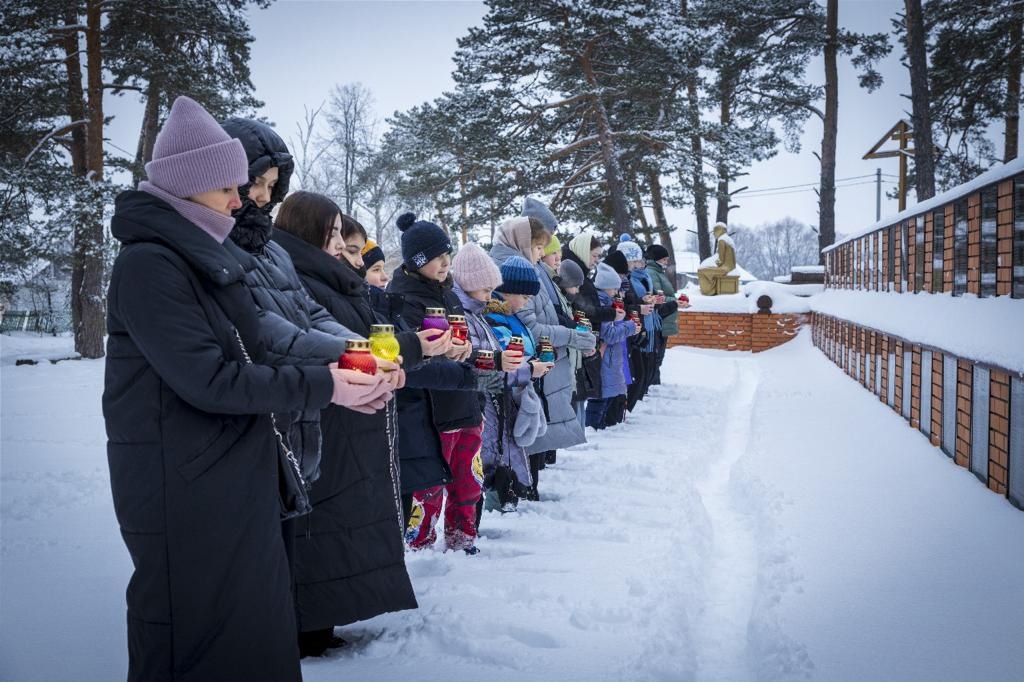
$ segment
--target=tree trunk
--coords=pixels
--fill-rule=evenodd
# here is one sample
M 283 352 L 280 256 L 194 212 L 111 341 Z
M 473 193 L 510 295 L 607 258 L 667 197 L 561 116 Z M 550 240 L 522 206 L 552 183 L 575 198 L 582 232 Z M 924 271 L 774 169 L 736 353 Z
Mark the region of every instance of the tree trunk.
M 160 104 L 162 92 L 159 83 L 154 79 L 148 83 L 146 93 L 146 102 L 142 126 L 140 130 L 140 135 L 133 180 L 135 185 L 145 177 L 144 165 L 152 160 L 153 150 L 159 129 Z
M 646 217 L 641 194 L 637 177 L 634 175 L 631 183 L 631 187 L 638 223 L 638 230 L 647 244 L 652 243 L 652 238 L 651 229 Z
M 926 40 L 921 0 L 905 0 L 905 8 L 906 46 L 910 72 L 916 191 L 918 203 L 935 195 L 934 163 L 934 146 L 931 127 Z
M 631 222 L 626 202 L 626 189 L 606 109 L 600 95 L 596 95 L 591 98 L 592 107 L 605 171 L 605 178 L 611 206 L 615 238 L 624 233 L 629 233 L 631 229 Z M 589 54 L 585 54 L 580 61 L 581 69 L 588 84 L 595 91 L 599 88 L 591 63 Z
M 838 41 L 838 0 L 827 0 L 826 39 L 824 50 L 825 78 L 825 113 L 823 127 L 819 197 L 819 264 L 824 264 L 824 253 L 820 251 L 835 242 L 835 173 L 838 121 L 838 80 L 837 63 Z
M 668 224 L 665 212 L 659 174 L 658 170 L 649 170 L 647 174 L 651 195 L 656 227 L 661 245 L 665 247 L 669 254 L 669 264 L 666 270 L 670 281 L 676 283 L 674 250 L 670 226 Z
M 89 204 L 79 207 L 79 221 L 75 228 L 72 262 L 72 318 L 76 350 L 85 358 L 99 358 L 104 356 L 103 338 L 105 333 L 105 298 L 103 290 L 104 252 L 103 208 L 100 193 L 96 192 L 82 198 Z M 88 0 L 86 12 L 86 28 L 87 124 L 85 154 L 85 177 L 90 186 L 97 187 L 103 180 L 103 96 L 101 32 L 102 11 L 101 0 Z M 80 72 L 70 75 L 72 80 L 82 78 Z
M 699 55 L 695 51 L 687 66 L 686 82 L 687 86 L 687 118 L 690 129 L 691 163 L 691 181 L 697 232 L 699 258 L 703 260 L 711 255 L 710 230 L 709 231 L 707 189 L 704 181 L 703 168 L 703 148 L 701 135 L 698 81 Z M 684 24 L 688 17 L 687 0 L 680 0 L 680 11 Z M 680 184 L 686 186 L 680 172 Z
M 1019 4 L 1012 8 L 1013 15 L 1010 32 L 1011 47 L 1007 59 L 1007 91 L 1005 109 L 1005 132 L 1003 162 L 1007 162 L 1018 157 L 1020 107 L 1022 68 L 1022 41 L 1024 35 L 1024 8 Z
M 729 183 L 729 169 L 725 159 L 724 152 L 720 152 L 721 158 L 717 166 L 718 180 L 716 198 L 716 222 L 727 223 L 730 204 Z M 731 109 L 732 87 L 727 81 L 722 88 L 722 98 L 720 104 L 720 123 L 723 130 L 731 123 Z

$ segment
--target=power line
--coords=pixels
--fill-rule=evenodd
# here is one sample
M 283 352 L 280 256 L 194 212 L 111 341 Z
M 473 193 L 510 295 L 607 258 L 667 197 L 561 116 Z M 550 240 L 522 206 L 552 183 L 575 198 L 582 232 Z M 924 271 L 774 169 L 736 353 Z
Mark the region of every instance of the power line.
M 816 187 L 807 187 L 802 189 L 792 189 L 784 191 L 774 192 L 765 192 L 757 194 L 751 194 L 749 195 L 745 193 L 736 195 L 737 199 L 767 197 L 806 192 L 815 191 Z M 872 185 L 876 182 L 872 180 L 862 182 L 850 183 L 842 185 L 836 185 L 836 189 L 865 185 Z M 885 183 L 888 185 L 892 183 Z
M 773 192 L 778 190 L 782 190 L 806 187 L 816 187 L 820 185 L 820 180 L 811 182 L 793 185 L 749 190 L 745 190 L 742 194 L 748 196 L 765 192 Z M 873 173 L 859 176 L 854 176 L 838 179 L 834 180 L 837 183 L 853 180 L 868 178 L 874 178 L 877 176 Z M 895 178 L 898 176 L 884 173 L 881 175 Z

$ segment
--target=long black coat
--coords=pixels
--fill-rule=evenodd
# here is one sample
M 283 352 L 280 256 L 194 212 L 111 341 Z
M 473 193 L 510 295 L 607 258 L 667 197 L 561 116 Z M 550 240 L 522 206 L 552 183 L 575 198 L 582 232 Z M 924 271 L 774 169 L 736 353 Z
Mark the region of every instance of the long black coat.
M 127 590 L 129 681 L 265 680 L 275 682 L 300 679 L 290 578 L 281 532 L 275 440 L 267 413 L 320 409 L 329 403 L 333 382 L 326 367 L 266 367 L 258 337 L 257 313 L 242 282 L 242 270 L 222 246 L 155 196 L 131 190 L 118 196 L 111 232 L 124 245 L 113 266 L 108 295 L 108 339 L 103 409 L 108 440 L 108 459 L 115 512 L 135 569 Z M 257 365 L 245 364 L 233 330 L 237 329 Z
M 397 426 L 393 403 L 374 415 L 366 415 L 333 405 L 322 411 L 323 454 L 320 477 L 310 490 L 314 510 L 296 525 L 294 577 L 300 630 L 316 630 L 366 619 L 383 613 L 418 607 L 404 561 L 403 524 L 399 490 L 397 453 L 392 452 L 388 439 L 397 440 Z M 376 319 L 370 307 L 364 282 L 350 266 L 291 234 L 277 230 L 273 240 L 286 250 L 310 293 L 341 325 L 366 337 Z M 403 360 L 408 352 L 412 364 L 418 363 L 419 343 L 414 334 L 406 332 L 403 336 Z

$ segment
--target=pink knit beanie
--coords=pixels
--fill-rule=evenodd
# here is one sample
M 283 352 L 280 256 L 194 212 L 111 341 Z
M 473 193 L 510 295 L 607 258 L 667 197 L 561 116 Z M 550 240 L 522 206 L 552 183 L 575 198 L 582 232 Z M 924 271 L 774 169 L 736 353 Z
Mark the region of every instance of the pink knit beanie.
M 242 143 L 237 139 L 232 138 L 202 106 L 186 96 L 180 96 L 174 101 L 169 115 L 155 141 L 152 160 L 145 167 L 149 182 L 175 197 L 186 198 L 214 189 L 242 185 L 249 182 L 247 157 Z
M 462 246 L 452 261 L 451 270 L 455 282 L 467 293 L 479 290 L 497 288 L 502 282 L 501 273 L 497 266 L 487 253 L 477 244 L 471 242 Z

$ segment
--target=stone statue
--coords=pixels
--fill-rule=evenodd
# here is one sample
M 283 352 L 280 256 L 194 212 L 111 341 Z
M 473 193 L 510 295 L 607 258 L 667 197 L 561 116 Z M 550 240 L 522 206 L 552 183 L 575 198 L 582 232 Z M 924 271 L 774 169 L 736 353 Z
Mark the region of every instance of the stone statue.
M 728 229 L 726 224 L 719 222 L 714 227 L 713 232 L 717 240 L 716 255 L 708 258 L 703 261 L 698 269 L 698 275 L 700 290 L 703 295 L 710 296 L 722 294 L 733 294 L 738 293 L 738 275 L 731 274 L 736 267 L 735 245 L 727 233 Z

